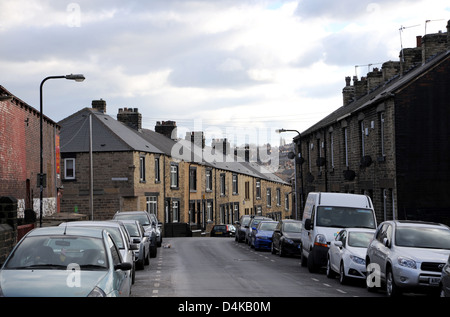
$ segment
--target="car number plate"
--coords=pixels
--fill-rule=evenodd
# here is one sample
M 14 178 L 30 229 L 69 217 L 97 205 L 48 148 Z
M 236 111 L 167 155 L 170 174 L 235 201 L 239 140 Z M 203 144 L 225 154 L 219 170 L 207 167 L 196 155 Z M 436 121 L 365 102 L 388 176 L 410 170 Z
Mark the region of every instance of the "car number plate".
M 440 282 L 441 278 L 439 277 L 430 277 L 429 280 L 429 284 L 434 285 L 438 285 Z

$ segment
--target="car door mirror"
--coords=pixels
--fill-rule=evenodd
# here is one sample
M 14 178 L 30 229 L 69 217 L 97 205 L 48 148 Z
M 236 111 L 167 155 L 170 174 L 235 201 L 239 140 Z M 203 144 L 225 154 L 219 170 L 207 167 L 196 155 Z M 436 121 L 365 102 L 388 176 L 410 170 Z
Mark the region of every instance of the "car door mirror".
M 386 247 L 390 248 L 390 242 L 388 238 L 383 238 L 383 245 Z
M 306 230 L 311 230 L 312 228 L 311 223 L 311 219 L 307 219 L 305 220 L 305 224 L 304 226 Z
M 127 271 L 132 269 L 132 264 L 128 262 L 123 262 L 121 263 L 120 263 L 114 266 L 114 269 L 117 270 Z
M 341 248 L 342 248 L 343 244 L 342 241 L 334 241 L 332 242 L 336 247 Z

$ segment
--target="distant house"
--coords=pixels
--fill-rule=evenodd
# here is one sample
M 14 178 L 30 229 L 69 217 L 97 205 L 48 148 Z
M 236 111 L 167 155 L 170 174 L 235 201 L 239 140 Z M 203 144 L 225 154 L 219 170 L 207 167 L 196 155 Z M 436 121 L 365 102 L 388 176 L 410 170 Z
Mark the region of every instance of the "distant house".
M 40 172 L 40 112 L 10 92 L 0 85 L 0 196 L 11 196 L 18 200 L 18 217 L 23 218 L 25 209 L 33 210 L 38 218 L 40 214 L 40 189 L 38 185 L 38 176 Z M 43 116 L 43 172 L 46 176 L 43 191 L 43 216 L 58 212 L 59 206 L 60 183 L 59 174 L 59 125 L 46 116 Z
M 384 63 L 381 69 L 375 69 L 360 79 L 354 77 L 352 86 L 350 77 L 346 77 L 346 85 L 343 90 L 344 105 L 302 133 L 296 140 L 297 152 L 301 154 L 303 161 L 299 174 L 299 183 L 304 197 L 311 191 L 349 192 L 369 195 L 373 199 L 378 220 L 394 219 L 414 219 L 429 220 L 450 223 L 450 163 L 450 20 L 445 33 L 429 34 L 417 38 L 417 47 L 403 50 L 400 54 L 400 62 L 389 61 Z
M 156 122 L 155 131 L 142 128 L 141 115 L 136 108 L 123 108 L 118 111 L 117 120 L 106 114 L 106 102 L 102 100 L 94 100 L 91 108 L 85 108 L 59 122 L 61 129 L 61 142 L 62 182 L 64 186 L 61 207 L 63 211 L 75 211 L 87 214 L 94 219 L 110 219 L 116 211 L 145 210 L 156 215 L 162 224 L 186 223 L 193 229 L 207 231 L 215 223 L 232 223 L 244 214 L 254 214 L 269 215 L 275 218 L 291 217 L 292 211 L 289 201 L 292 186 L 273 174 L 264 172 L 258 164 L 235 159 L 212 161 L 205 159 L 205 155 L 217 150 L 204 145 L 202 133 L 194 133 L 185 140 L 179 140 L 176 136 L 176 123 L 172 121 Z M 221 158 L 232 153 L 221 153 Z

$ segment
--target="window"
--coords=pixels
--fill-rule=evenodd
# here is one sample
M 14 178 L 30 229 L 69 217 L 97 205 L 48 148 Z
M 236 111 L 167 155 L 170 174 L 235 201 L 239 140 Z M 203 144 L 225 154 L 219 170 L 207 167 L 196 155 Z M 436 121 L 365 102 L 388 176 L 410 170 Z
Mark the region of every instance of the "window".
M 334 168 L 334 143 L 333 132 L 330 132 L 330 149 L 331 163 L 331 167 Z
M 261 199 L 261 182 L 260 180 L 256 180 L 256 197 L 257 199 Z
M 270 207 L 271 207 L 271 188 L 267 188 L 267 206 Z
M 207 219 L 208 221 L 212 221 L 213 219 L 213 210 L 212 201 L 209 201 L 208 199 L 206 207 L 207 213 Z
M 380 114 L 380 138 L 381 156 L 384 157 L 385 155 L 385 142 L 384 138 L 385 134 L 385 114 L 386 113 L 382 112 Z
M 361 156 L 364 157 L 365 155 L 365 132 L 364 121 L 360 121 L 361 137 L 360 142 L 361 140 Z
M 160 182 L 160 159 L 159 157 L 155 157 L 155 182 Z
M 179 201 L 175 200 L 172 203 L 172 218 L 173 222 L 178 222 L 179 220 Z
M 210 169 L 208 169 L 205 171 L 206 175 L 206 191 L 212 191 L 213 187 L 212 178 L 212 170 Z
M 190 167 L 189 170 L 189 187 L 190 191 L 196 191 L 197 189 L 197 171 L 196 167 Z
M 285 194 L 285 210 L 288 211 L 289 209 L 289 194 Z
M 68 159 L 64 159 L 64 178 L 67 179 L 75 179 L 75 158 L 66 158 Z
M 345 166 L 347 167 L 349 166 L 348 155 L 348 130 L 346 126 L 343 130 L 344 140 L 344 152 Z
M 276 190 L 276 196 L 277 206 L 281 206 L 281 190 L 282 189 L 278 188 Z
M 250 200 L 250 182 L 246 181 L 248 182 L 245 182 L 245 188 L 244 199 L 248 200 L 249 198 Z
M 147 212 L 151 214 L 153 214 L 157 216 L 157 196 L 148 196 L 146 197 L 147 203 L 146 201 L 147 207 Z
M 226 190 L 225 185 L 226 187 L 225 178 L 225 174 L 221 173 L 223 174 L 220 174 L 220 194 L 221 196 L 225 196 L 225 192 Z
M 179 172 L 178 168 L 179 168 L 177 164 L 171 164 L 170 169 L 170 184 L 171 188 L 178 188 L 179 184 Z
M 141 156 L 140 159 L 140 170 L 139 168 L 140 176 L 140 182 L 145 182 L 145 157 Z
M 237 174 L 233 174 L 232 177 L 232 182 L 233 194 L 238 194 L 238 176 Z

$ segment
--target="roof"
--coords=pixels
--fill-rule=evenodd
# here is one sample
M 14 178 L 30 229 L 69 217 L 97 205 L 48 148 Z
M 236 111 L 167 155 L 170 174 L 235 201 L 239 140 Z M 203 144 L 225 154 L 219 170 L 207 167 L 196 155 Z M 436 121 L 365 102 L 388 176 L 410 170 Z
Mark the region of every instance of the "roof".
M 96 110 L 89 108 L 84 108 L 78 112 L 64 119 L 58 123 L 61 127 L 60 137 L 61 153 L 76 152 L 89 152 L 89 116 L 92 115 L 92 152 L 110 152 L 133 151 L 139 151 L 153 153 L 164 153 L 145 139 L 139 136 L 137 131 L 131 129 L 110 116 Z
M 210 160 L 212 151 L 211 147 L 205 147 L 203 150 L 187 140 L 182 139 L 176 141 L 157 132 L 147 129 L 135 130 L 131 128 L 110 116 L 91 108 L 85 108 L 62 120 L 58 123 L 61 127 L 60 137 L 61 153 L 70 153 L 89 152 L 89 116 L 92 115 L 92 152 L 111 152 L 138 151 L 159 154 L 164 154 L 173 158 L 188 162 L 190 161 L 207 166 L 247 175 L 279 183 L 288 184 L 283 180 L 267 168 L 255 162 L 242 162 L 233 155 L 229 155 L 224 162 L 222 154 L 218 155 L 216 160 Z
M 301 135 L 305 135 L 326 127 L 342 119 L 373 105 L 377 104 L 393 96 L 407 85 L 421 76 L 450 56 L 450 50 L 443 52 L 434 56 L 424 64 L 418 66 L 411 69 L 406 73 L 401 76 L 399 74 L 377 87 L 367 94 L 347 105 L 341 107 L 336 110 L 306 130 L 301 133 Z

